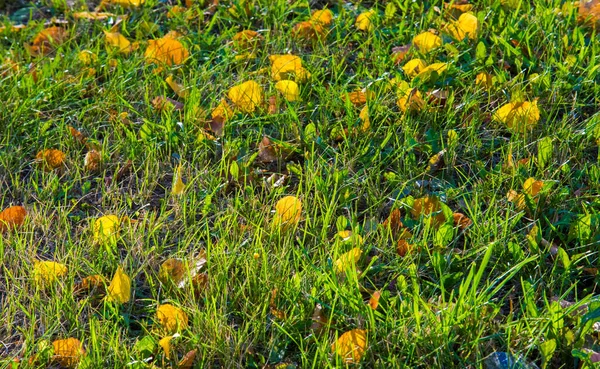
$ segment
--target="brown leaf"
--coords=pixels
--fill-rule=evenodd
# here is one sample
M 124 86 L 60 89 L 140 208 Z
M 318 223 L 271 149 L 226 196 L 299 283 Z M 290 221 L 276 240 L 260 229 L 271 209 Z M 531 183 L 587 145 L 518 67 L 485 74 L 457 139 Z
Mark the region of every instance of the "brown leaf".
M 183 110 L 184 106 L 183 104 L 175 100 L 168 97 L 162 96 L 157 96 L 152 100 L 152 104 L 155 109 L 161 112 L 164 111 L 179 110 Z
M 398 209 L 393 209 L 388 217 L 382 224 L 385 227 L 390 229 L 394 235 L 400 232 L 404 227 L 404 225 L 401 220 L 402 215 L 400 210 Z
M 214 134 L 218 136 L 222 136 L 223 134 L 226 119 L 224 117 L 220 116 L 215 116 L 217 117 L 212 118 L 209 123 L 209 128 Z
M 410 43 L 405 45 L 399 46 L 392 48 L 392 59 L 394 60 L 394 64 L 398 65 L 399 64 L 403 62 L 406 56 L 410 50 L 412 46 L 412 44 Z
M 197 349 L 194 349 L 185 354 L 184 356 L 178 364 L 178 368 L 181 369 L 191 369 L 195 360 L 197 353 Z
M 310 329 L 315 335 L 321 334 L 324 328 L 328 324 L 326 316 L 325 318 L 324 310 L 321 304 L 317 303 L 313 311 L 311 319 L 312 323 Z
M 448 98 L 449 93 L 445 90 L 440 89 L 436 89 L 427 93 L 428 101 L 430 105 L 435 106 L 444 107 Z
M 401 257 L 405 257 L 414 247 L 413 245 L 408 243 L 409 242 L 405 239 L 399 239 L 397 242 L 396 250 L 398 255 Z
M 465 215 L 461 213 L 454 213 L 453 216 L 454 225 L 458 227 L 463 230 L 469 227 L 472 223 L 471 219 L 470 219 Z
M 86 153 L 84 160 L 84 169 L 89 172 L 98 172 L 101 166 L 101 157 L 100 153 L 95 150 L 91 150 Z
M 68 128 L 72 137 L 76 141 L 80 144 L 85 145 L 87 140 L 87 139 L 84 134 L 83 135 L 80 131 L 69 125 Z
M 265 135 L 258 146 L 259 155 L 258 153 L 258 160 L 263 163 L 268 163 L 272 162 L 277 161 L 278 157 L 274 144 L 272 144 L 268 137 Z

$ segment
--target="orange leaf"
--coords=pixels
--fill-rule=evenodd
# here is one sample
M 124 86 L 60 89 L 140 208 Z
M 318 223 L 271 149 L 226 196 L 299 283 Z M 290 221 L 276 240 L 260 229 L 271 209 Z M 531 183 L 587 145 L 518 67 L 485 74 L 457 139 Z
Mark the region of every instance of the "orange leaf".
M 380 291 L 375 291 L 369 300 L 369 306 L 370 306 L 372 310 L 376 310 L 378 306 L 381 293 Z
M 3 210 L 0 214 L 0 233 L 3 233 L 8 230 L 12 228 L 17 228 L 21 226 L 24 222 L 27 212 L 23 206 L 12 206 Z
M 48 172 L 61 167 L 64 165 L 65 158 L 65 154 L 61 151 L 56 149 L 45 149 L 38 152 L 36 156 L 36 161 L 39 163 L 43 170 Z
M 170 66 L 183 64 L 184 61 L 189 57 L 189 53 L 182 43 L 171 37 L 165 37 L 154 40 L 148 40 L 148 46 L 144 54 L 147 63 L 152 63 L 159 64 L 163 63 Z
M 78 339 L 74 338 L 68 338 L 53 341 L 52 345 L 54 350 L 53 361 L 57 362 L 61 366 L 70 368 L 76 366 L 79 362 L 81 358 L 85 355 L 85 351 L 82 344 Z
M 344 363 L 359 363 L 365 352 L 367 344 L 367 334 L 366 330 L 358 329 L 353 329 L 341 335 L 335 343 L 331 345 L 331 350 L 343 359 Z
M 28 47 L 29 51 L 32 56 L 45 55 L 50 54 L 53 50 L 53 46 L 57 46 L 63 43 L 67 39 L 68 35 L 67 31 L 60 27 L 56 26 L 52 26 L 41 31 L 33 38 L 32 44 Z

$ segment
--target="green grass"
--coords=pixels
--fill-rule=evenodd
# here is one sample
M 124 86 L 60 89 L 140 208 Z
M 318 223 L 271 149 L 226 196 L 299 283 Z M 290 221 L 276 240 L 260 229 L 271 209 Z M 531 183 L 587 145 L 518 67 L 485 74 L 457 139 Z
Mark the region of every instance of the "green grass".
M 249 1 L 249 14 L 232 15 L 228 9 L 239 1 L 221 1 L 214 14 L 204 14 L 199 4 L 188 11 L 194 18 L 166 17 L 170 4 L 153 0 L 136 9 L 108 8 L 111 12 L 130 14 L 118 30 L 141 47 L 127 56 L 106 51 L 103 31 L 110 28 L 106 21 L 73 20 L 66 2 L 57 0 L 44 3 L 57 19 L 67 19 L 68 39 L 46 57 L 31 57 L 24 48 L 44 26 L 45 19 L 33 20 L 21 31 L 0 30 L 1 56 L 19 66 L 0 75 L 0 209 L 24 204 L 29 214 L 22 228 L 0 235 L 0 366 L 19 358 L 19 368 L 53 367 L 51 341 L 72 337 L 80 339 L 87 353 L 80 368 L 173 367 L 189 350 L 199 350 L 194 367 L 299 368 L 344 367 L 343 361 L 330 350 L 337 337 L 350 329 L 366 329 L 368 342 L 360 368 L 412 367 L 479 368 L 493 352 L 509 352 L 541 367 L 591 366 L 591 351 L 600 351 L 596 323 L 600 304 L 596 296 L 600 217 L 598 145 L 598 70 L 599 40 L 594 29 L 577 21 L 577 9 L 562 1 L 522 2 L 515 9 L 490 0 L 473 3 L 481 28 L 477 40 L 457 42 L 444 35 L 444 46 L 425 54 L 413 49 L 409 57 L 450 63 L 449 70 L 437 79 L 417 86 L 422 94 L 437 88 L 449 92 L 445 106 L 407 114 L 399 110 L 392 78 L 410 81 L 392 58 L 392 47 L 408 44 L 415 35 L 430 28 L 440 29 L 450 19 L 440 1 L 392 1 L 398 12 L 385 17 L 386 2 Z M 258 81 L 267 96 L 276 96 L 268 55 L 289 53 L 300 56 L 312 78 L 300 85 L 302 102 L 282 103 L 278 113 L 235 114 L 215 140 L 197 140 L 211 112 L 232 86 L 250 80 Z M 200 293 L 163 284 L 158 277 L 160 265 L 169 258 L 192 260 L 205 251 L 208 283 Z M 158 73 L 143 58 L 147 40 L 161 37 L 171 30 L 179 30 L 191 57 L 183 64 Z M 132 279 L 132 300 L 119 306 L 105 301 L 100 294 L 72 293 L 85 276 L 100 274 L 110 279 L 120 265 Z M 411 214 L 414 199 L 436 195 L 450 211 L 463 213 L 474 222 L 466 231 L 455 227 L 447 215 L 447 236 Z M 539 101 L 541 122 L 528 134 L 517 134 L 491 117 L 501 105 L 518 98 Z M 174 342 L 172 363 L 156 343 L 165 336 L 156 322 L 156 307 L 166 302 L 182 308 L 189 317 L 189 325 Z M 312 43 L 294 39 L 291 27 L 325 5 L 335 13 L 334 22 L 327 37 Z M 93 240 L 93 220 L 111 213 L 136 221 L 122 227 L 115 245 L 96 245 Z M 302 221 L 287 231 L 272 226 L 276 201 L 290 194 L 302 199 Z M 404 224 L 411 229 L 413 250 L 403 257 L 397 255 L 394 235 L 382 225 L 392 210 L 400 208 Z M 68 274 L 46 288 L 33 281 L 34 260 L 53 260 L 67 265 Z M 264 39 L 251 59 L 240 61 L 230 39 L 243 29 L 258 30 Z M 364 88 L 375 94 L 368 103 L 371 127 L 360 134 L 359 109 L 343 99 L 346 93 Z M 508 190 L 520 191 L 529 176 L 544 182 L 543 192 L 520 208 L 506 199 Z M 87 147 L 70 136 L 68 125 L 77 128 L 102 154 L 102 168 L 96 174 L 83 168 Z M 64 168 L 45 173 L 34 160 L 39 150 L 55 148 L 67 154 Z M 260 163 L 256 155 L 264 134 L 290 154 L 273 163 Z M 335 260 L 357 245 L 363 252 L 359 262 L 342 274 L 335 273 Z M 353 26 L 357 16 L 371 7 L 379 10 L 373 33 L 360 32 Z M 151 102 L 158 95 L 183 102 L 182 111 L 156 111 Z M 173 172 L 181 163 L 187 190 L 181 195 L 172 195 Z M 186 100 L 177 96 L 163 80 L 169 74 L 190 90 Z M 81 49 L 98 55 L 92 77 L 78 58 Z M 549 136 L 553 150 L 546 164 L 538 159 L 538 143 Z M 341 242 L 335 233 L 346 229 L 363 237 L 364 243 Z M 427 169 L 429 158 L 444 149 L 444 165 L 435 173 Z M 489 90 L 474 84 L 477 73 L 490 72 L 495 82 Z M 317 303 L 326 322 L 319 333 L 310 329 Z M 531 161 L 512 170 L 504 168 L 510 152 L 514 161 L 529 157 Z M 376 311 L 366 304 L 374 291 L 382 291 Z M 131 170 L 113 179 L 130 159 Z M 451 129 L 459 135 L 454 143 L 447 135 Z M 280 186 L 269 185 L 282 176 L 286 176 Z M 114 117 L 127 111 L 126 122 Z M 86 8 L 77 0 L 75 10 Z

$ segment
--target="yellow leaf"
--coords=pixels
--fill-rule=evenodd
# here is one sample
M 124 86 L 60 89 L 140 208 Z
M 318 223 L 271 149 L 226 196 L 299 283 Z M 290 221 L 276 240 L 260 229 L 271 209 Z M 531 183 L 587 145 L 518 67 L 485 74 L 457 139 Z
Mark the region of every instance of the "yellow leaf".
M 361 13 L 357 18 L 355 22 L 355 26 L 358 30 L 371 32 L 374 28 L 373 21 L 374 20 L 377 13 L 375 9 L 370 9 L 369 11 Z
M 348 230 L 344 230 L 337 233 L 336 236 L 343 243 L 351 243 L 359 245 L 362 245 L 364 241 L 362 237 L 358 234 L 352 232 L 352 231 Z
M 427 67 L 427 63 L 421 59 L 410 59 L 402 68 L 404 72 L 409 78 L 413 78 L 417 75 L 423 70 Z
M 107 48 L 119 53 L 125 54 L 129 54 L 133 50 L 133 46 L 130 41 L 126 38 L 119 32 L 114 32 L 104 31 L 105 36 L 105 40 Z
M 97 12 L 81 11 L 83 12 L 79 12 L 73 13 L 73 17 L 77 19 L 99 20 L 103 20 L 107 19 L 111 17 L 115 17 L 118 15 L 111 13 L 101 12 Z
M 333 22 L 333 14 L 331 10 L 327 9 L 323 9 L 321 10 L 317 10 L 312 13 L 310 20 L 315 23 L 319 23 L 325 26 L 330 26 Z
M 234 35 L 233 39 L 233 43 L 235 47 L 239 50 L 243 50 L 252 48 L 256 47 L 262 38 L 256 31 L 250 30 L 243 30 Z
M 493 77 L 490 73 L 482 72 L 477 75 L 475 80 L 475 84 L 479 86 L 482 86 L 487 89 L 491 89 L 493 85 Z
M 33 273 L 35 282 L 40 285 L 49 285 L 53 283 L 66 274 L 68 269 L 64 264 L 56 262 L 50 261 L 35 261 Z
M 188 93 L 189 91 L 187 90 L 180 84 L 175 81 L 174 80 L 172 75 L 169 75 L 165 80 L 166 82 L 177 95 L 182 98 L 187 98 L 189 94 Z
M 524 210 L 526 206 L 525 197 L 523 194 L 519 194 L 517 191 L 513 190 L 509 190 L 507 194 L 507 200 L 510 202 L 514 203 L 518 210 Z
M 447 70 L 449 64 L 445 63 L 434 63 L 429 65 L 420 71 L 415 77 L 415 78 L 419 78 L 422 82 L 425 82 L 430 80 L 434 74 L 440 75 Z
M 359 119 L 362 121 L 361 130 L 363 133 L 368 131 L 370 127 L 370 121 L 368 107 L 364 106 L 361 110 L 359 114 Z
M 48 171 L 48 172 L 63 166 L 65 161 L 66 155 L 62 151 L 55 149 L 45 149 L 38 152 L 36 156 L 36 160 L 40 165 L 44 171 Z
M 332 351 L 342 358 L 344 363 L 359 363 L 366 350 L 367 342 L 367 331 L 360 329 L 354 329 L 347 332 L 343 333 L 331 347 Z
M 125 274 L 122 268 L 118 267 L 108 288 L 107 296 L 106 297 L 106 301 L 119 303 L 122 304 L 126 303 L 130 300 L 131 290 L 131 280 L 129 276 Z
M 120 220 L 118 216 L 114 215 L 107 215 L 99 218 L 94 221 L 93 228 L 93 239 L 95 243 L 115 243 L 117 239 L 118 233 L 120 226 Z
M 456 22 L 453 22 L 446 27 L 446 31 L 456 40 L 461 41 L 467 36 L 470 40 L 477 38 L 479 27 L 479 22 L 476 16 L 471 13 L 463 13 Z
M 102 3 L 104 4 L 117 5 L 121 6 L 125 8 L 129 8 L 138 7 L 144 4 L 146 0 L 103 0 Z
M 97 55 L 91 51 L 89 50 L 82 50 L 78 55 L 78 59 L 83 63 L 81 64 L 88 65 L 94 63 L 97 61 Z
M 175 334 L 171 336 L 167 336 L 159 340 L 159 344 L 164 351 L 165 353 L 165 357 L 168 359 L 172 358 L 171 357 L 171 340 L 180 336 L 179 334 Z
M 164 330 L 169 333 L 174 333 L 187 328 L 188 324 L 188 318 L 186 313 L 181 309 L 170 304 L 163 304 L 158 307 L 156 314 L 159 323 Z
M 402 81 L 398 84 L 398 88 L 397 95 L 398 96 L 397 105 L 401 111 L 406 112 L 418 112 L 424 109 L 425 103 L 420 92 L 417 88 L 411 88 L 406 81 Z
M 189 53 L 182 43 L 174 38 L 166 35 L 165 37 L 154 40 L 148 40 L 148 46 L 144 54 L 147 63 L 164 64 L 171 66 L 172 65 L 180 65 L 189 57 Z
M 63 339 L 56 340 L 52 342 L 53 350 L 54 355 L 52 359 L 60 365 L 64 367 L 71 368 L 75 367 L 79 362 L 81 358 L 85 355 L 85 351 L 82 344 L 78 339 L 74 338 L 69 338 Z
M 228 91 L 228 98 L 234 103 L 237 108 L 246 113 L 251 113 L 263 102 L 263 92 L 261 86 L 256 82 L 251 80 L 235 86 Z
M 0 214 L 0 234 L 11 229 L 20 227 L 24 223 L 27 213 L 26 209 L 22 206 L 12 206 L 3 210 Z
M 523 192 L 533 197 L 537 196 L 542 189 L 544 185 L 544 182 L 540 180 L 535 180 L 534 178 L 530 177 L 525 181 L 523 185 Z
M 182 175 L 181 170 L 182 170 L 182 166 L 180 163 L 176 169 L 176 171 L 174 177 L 174 183 L 172 189 L 172 194 L 175 195 L 182 195 L 185 189 L 185 185 L 182 179 Z
M 508 128 L 515 131 L 515 132 L 524 133 L 530 130 L 536 126 L 540 119 L 540 111 L 537 105 L 537 99 L 531 102 L 527 101 L 521 102 L 512 102 L 504 105 L 497 110 L 494 114 L 494 119 L 502 123 L 506 124 Z
M 342 273 L 347 272 L 359 261 L 362 254 L 362 249 L 356 247 L 351 250 L 343 254 L 335 261 L 334 268 L 337 273 Z
M 297 197 L 293 196 L 286 196 L 278 201 L 275 208 L 276 208 L 274 220 L 274 224 L 276 227 L 280 227 L 284 230 L 295 225 L 299 222 L 301 218 L 302 208 L 302 203 Z
M 275 81 L 286 80 L 294 80 L 297 82 L 301 83 L 310 78 L 310 73 L 303 68 L 301 59 L 297 56 L 289 54 L 282 55 L 270 55 L 269 57 L 271 64 L 271 76 Z
M 297 101 L 301 101 L 299 94 L 300 94 L 298 85 L 293 81 L 283 80 L 276 83 L 275 87 L 284 97 L 287 101 L 292 102 Z
M 426 53 L 442 45 L 442 40 L 439 36 L 429 31 L 421 33 L 413 38 L 413 44 L 422 52 Z

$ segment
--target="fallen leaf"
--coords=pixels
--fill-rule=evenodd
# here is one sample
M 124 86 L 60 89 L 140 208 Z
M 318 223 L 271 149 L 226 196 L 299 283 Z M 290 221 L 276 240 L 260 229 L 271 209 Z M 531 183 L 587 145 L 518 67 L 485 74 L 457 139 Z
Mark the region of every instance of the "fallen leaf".
M 481 86 L 487 89 L 491 89 L 493 85 L 493 77 L 490 73 L 482 72 L 476 75 L 475 83 L 477 86 Z
M 238 109 L 245 113 L 250 113 L 254 112 L 256 108 L 262 104 L 263 100 L 263 91 L 261 86 L 256 82 L 251 80 L 235 86 L 228 91 L 228 97 Z
M 325 26 L 330 26 L 333 22 L 333 13 L 331 10 L 327 9 L 323 9 L 319 10 L 316 10 L 312 12 L 310 20 L 313 22 L 321 24 Z
M 258 32 L 251 30 L 244 30 L 237 33 L 234 36 L 232 40 L 234 45 L 237 50 L 242 50 L 251 49 L 257 47 L 262 40 L 262 38 Z
M 138 7 L 144 4 L 146 0 L 102 0 L 101 5 L 98 7 L 101 8 L 102 4 L 109 5 L 117 5 L 126 8 L 131 8 Z
M 93 239 L 94 243 L 102 244 L 109 243 L 114 244 L 117 239 L 120 226 L 120 220 L 118 216 L 114 215 L 107 215 L 99 218 L 94 221 L 93 228 Z
M 40 31 L 34 38 L 31 44 L 27 48 L 29 52 L 32 56 L 47 55 L 54 51 L 54 47 L 56 47 L 60 45 L 67 40 L 68 36 L 68 32 L 64 28 L 56 26 L 51 26 Z
M 361 132 L 364 133 L 368 131 L 370 127 L 370 123 L 369 112 L 368 106 L 365 105 L 361 110 L 359 114 L 359 118 L 362 122 L 362 124 L 360 128 Z
M 410 59 L 402 68 L 404 72 L 409 78 L 413 78 L 416 76 L 423 70 L 427 67 L 427 63 L 424 60 L 420 59 Z
M 302 60 L 297 56 L 289 54 L 282 55 L 270 55 L 269 57 L 271 64 L 271 76 L 275 81 L 288 80 L 294 80 L 297 82 L 301 83 L 307 80 L 311 75 L 302 65 Z
M 437 35 L 429 31 L 425 31 L 414 37 L 412 43 L 422 52 L 427 53 L 432 50 L 441 46 L 442 44 L 442 39 Z
M 431 175 L 438 171 L 440 169 L 444 166 L 444 162 L 443 158 L 446 152 L 446 150 L 444 149 L 431 157 L 428 162 L 428 166 L 426 167 L 426 171 Z
M 287 80 L 282 80 L 276 83 L 275 88 L 283 95 L 286 100 L 290 102 L 301 101 L 299 88 L 296 82 Z
M 234 115 L 233 109 L 229 105 L 225 99 L 222 99 L 219 104 L 211 113 L 211 117 L 212 119 L 210 123 L 210 128 L 216 135 L 221 135 L 223 131 L 225 122 Z
M 389 217 L 381 224 L 386 228 L 390 229 L 393 235 L 399 234 L 405 227 L 401 220 L 402 214 L 400 210 L 396 208 L 391 211 Z
M 425 103 L 420 92 L 417 88 L 411 88 L 406 81 L 402 81 L 398 87 L 397 93 L 398 99 L 396 103 L 402 112 L 418 112 L 424 109 Z
M 406 239 L 402 238 L 400 238 L 397 242 L 396 246 L 396 250 L 397 254 L 401 257 L 405 257 L 410 251 L 414 249 L 414 245 L 410 244 Z
M 493 118 L 498 121 L 505 124 L 510 129 L 520 133 L 524 133 L 534 128 L 538 123 L 540 119 L 540 111 L 537 105 L 537 99 L 531 102 L 527 101 L 521 102 L 513 102 L 506 104 L 501 107 L 494 113 Z
M 174 80 L 172 75 L 168 75 L 170 76 L 166 77 L 165 81 L 170 87 L 179 97 L 184 98 L 184 99 L 188 97 L 189 93 L 189 91 L 185 89 L 182 85 L 178 83 Z
M 176 334 L 171 336 L 167 336 L 159 340 L 158 344 L 160 345 L 163 350 L 167 359 L 171 359 L 171 340 L 180 336 L 179 334 Z
M 364 90 L 358 90 L 346 94 L 344 98 L 350 101 L 354 106 L 359 107 L 367 103 L 368 100 L 374 99 L 374 94 L 372 91 Z
M 74 338 L 69 338 L 63 339 L 56 340 L 52 342 L 53 350 L 53 355 L 52 360 L 60 365 L 64 367 L 70 368 L 74 368 L 85 354 L 85 351 L 82 344 L 78 339 Z
M 131 291 L 131 280 L 129 276 L 124 273 L 123 269 L 119 266 L 113 277 L 113 278 L 108 288 L 106 299 L 106 301 L 111 302 L 115 302 L 121 304 L 127 303 L 130 299 Z
M 591 25 L 595 28 L 600 22 L 600 1 L 596 0 L 580 0 L 578 6 L 578 21 L 582 23 Z
M 286 196 L 278 201 L 275 208 L 276 208 L 275 215 L 273 221 L 275 227 L 279 227 L 283 230 L 287 229 L 294 226 L 298 224 L 301 218 L 302 208 L 302 203 L 297 197 L 293 196 Z
M 128 54 L 134 50 L 135 46 L 126 38 L 122 34 L 118 32 L 114 32 L 104 31 L 105 37 L 105 41 L 107 49 L 114 52 L 124 54 Z
M 110 18 L 116 18 L 117 16 L 116 14 L 104 12 L 97 12 L 83 11 L 81 12 L 77 12 L 73 13 L 73 17 L 76 19 L 98 20 L 104 20 Z
M 465 215 L 464 214 L 455 212 L 454 214 L 453 212 L 453 219 L 454 225 L 458 227 L 463 230 L 467 228 L 472 225 L 472 220 Z
M 60 168 L 64 165 L 66 156 L 62 151 L 55 149 L 45 149 L 38 152 L 36 156 L 36 160 L 44 171 L 49 172 L 56 169 Z
M 171 37 L 165 37 L 154 40 L 148 40 L 148 46 L 144 54 L 147 63 L 164 64 L 169 66 L 182 64 L 190 56 L 188 51 L 181 42 Z
M 161 304 L 157 309 L 156 316 L 159 324 L 166 332 L 170 333 L 174 333 L 187 328 L 188 324 L 188 316 L 184 311 L 177 307 L 170 304 Z
M 362 250 L 358 247 L 356 247 L 351 250 L 343 254 L 335 261 L 334 266 L 336 273 L 346 273 L 352 269 L 360 259 L 362 255 Z
M 164 111 L 183 110 L 184 104 L 173 99 L 163 96 L 156 96 L 151 102 L 153 106 L 157 111 L 162 112 Z
M 22 226 L 24 222 L 27 215 L 27 212 L 23 206 L 12 206 L 3 210 L 0 214 L 0 233 L 3 233 L 11 229 L 16 229 Z
M 345 364 L 354 363 L 359 363 L 361 360 L 366 350 L 367 342 L 367 331 L 360 329 L 353 329 L 342 334 L 331 347 L 332 352 L 333 352 L 340 356 Z
M 396 65 L 402 62 L 410 50 L 412 46 L 412 43 L 410 43 L 406 45 L 399 46 L 392 48 L 392 57 Z
M 160 281 L 164 284 L 172 283 L 178 287 L 184 280 L 188 273 L 188 269 L 186 264 L 182 259 L 169 258 L 162 263 L 160 267 L 158 277 Z
M 182 166 L 183 165 L 179 164 L 176 169 L 174 176 L 174 179 L 172 189 L 172 194 L 175 195 L 182 195 L 185 189 L 185 183 L 183 182 L 182 175 Z
M 540 180 L 535 180 L 534 178 L 530 177 L 524 182 L 523 187 L 523 191 L 530 196 L 534 197 L 538 195 L 542 189 L 544 185 L 544 182 Z
M 433 63 L 425 67 L 414 77 L 419 79 L 422 82 L 427 82 L 431 80 L 434 80 L 440 75 L 447 70 L 449 64 L 445 63 Z
M 88 172 L 93 172 L 91 173 L 97 172 L 100 170 L 101 166 L 101 160 L 102 162 L 101 156 L 99 152 L 95 150 L 91 150 L 86 153 L 86 154 L 84 158 L 84 169 Z
M 381 296 L 381 292 L 379 291 L 375 291 L 369 300 L 369 306 L 370 306 L 372 310 L 376 310 L 379 304 L 379 300 Z
M 78 58 L 81 63 L 85 65 L 89 65 L 95 63 L 97 60 L 97 55 L 91 51 L 89 50 L 83 50 L 78 53 Z
M 423 216 L 423 217 L 428 218 L 433 226 L 437 226 L 442 224 L 446 221 L 445 216 L 442 211 L 442 204 L 440 200 L 436 197 L 432 196 L 426 196 L 426 197 L 415 199 L 412 207 L 410 211 L 413 218 L 417 219 Z
M 327 30 L 325 28 L 323 24 L 317 22 L 309 21 L 303 21 L 296 24 L 292 29 L 292 33 L 295 38 L 307 41 L 311 41 L 318 40 L 322 38 L 327 34 Z
M 57 281 L 61 277 L 66 276 L 68 269 L 64 264 L 56 262 L 50 261 L 34 261 L 34 267 L 33 271 L 34 279 L 36 283 L 42 286 L 46 286 L 51 284 Z
M 313 311 L 311 319 L 312 323 L 310 329 L 314 334 L 319 335 L 323 330 L 328 323 L 328 321 L 324 313 L 324 310 L 321 304 L 317 303 Z
M 185 354 L 178 364 L 178 369 L 191 369 L 193 366 L 193 364 L 197 355 L 197 349 L 194 349 Z
M 451 23 L 446 26 L 445 30 L 449 33 L 451 37 L 458 41 L 462 41 L 466 37 L 471 40 L 476 39 L 478 35 L 479 26 L 479 22 L 476 16 L 471 13 L 464 13 L 460 15 L 457 21 Z
M 370 32 L 374 30 L 374 26 L 373 21 L 376 17 L 377 13 L 375 9 L 371 9 L 366 12 L 361 13 L 356 19 L 355 24 L 355 26 L 358 30 Z
M 75 294 L 79 293 L 83 291 L 89 292 L 95 290 L 100 294 L 105 294 L 105 286 L 107 282 L 105 277 L 101 275 L 91 275 L 82 279 L 79 283 L 74 286 Z
M 277 161 L 278 157 L 276 150 L 275 145 L 271 143 L 270 139 L 265 135 L 261 141 L 258 146 L 258 160 L 263 163 L 268 163 L 272 162 Z

